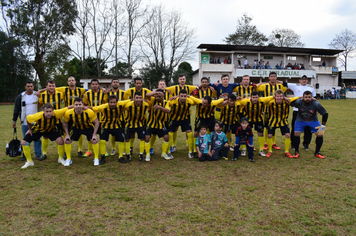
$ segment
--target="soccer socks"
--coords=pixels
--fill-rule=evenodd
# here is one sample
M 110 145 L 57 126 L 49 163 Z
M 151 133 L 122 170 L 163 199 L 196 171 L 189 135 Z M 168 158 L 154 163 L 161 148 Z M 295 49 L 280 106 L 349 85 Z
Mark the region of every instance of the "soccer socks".
M 272 152 L 272 150 L 273 138 L 268 138 L 267 140 L 268 148 L 268 152 Z
M 264 141 L 264 137 L 262 136 L 260 137 L 259 135 L 258 138 L 259 151 L 263 151 Z
M 28 145 L 22 145 L 23 151 L 25 156 L 27 160 L 27 161 L 32 162 L 33 162 L 31 156 L 30 146 Z
M 92 144 L 93 149 L 94 153 L 94 159 L 99 159 L 99 145 L 97 142 L 96 144 Z
M 152 149 L 156 140 L 157 135 L 152 135 L 150 138 L 150 146 Z
M 130 144 L 130 148 L 133 147 L 134 142 L 134 138 L 131 138 L 129 142 Z
M 48 139 L 43 138 L 42 143 L 42 151 L 43 155 L 47 155 L 47 151 L 49 143 L 49 139 L 47 138 Z
M 140 139 L 140 144 L 139 148 L 140 154 L 144 154 L 143 153 L 145 149 L 145 141 L 141 141 Z
M 194 137 L 192 132 L 191 132 L 187 134 L 188 138 L 188 141 L 189 153 L 193 152 L 192 148 L 193 150 L 193 147 Z
M 116 145 L 115 136 L 111 135 L 111 141 L 112 149 L 115 150 L 116 149 Z
M 323 143 L 323 137 L 317 137 L 315 143 L 316 141 L 316 147 L 315 154 L 318 154 L 320 151 L 321 147 Z
M 100 140 L 100 154 L 103 155 L 106 153 L 106 140 Z M 113 146 L 114 148 L 116 147 L 114 146 Z
M 64 146 L 66 154 L 67 159 L 71 160 L 71 155 L 72 145 L 70 144 L 64 144 Z
M 273 143 L 271 144 L 275 144 L 276 142 L 276 137 L 275 132 L 272 137 L 272 138 Z
M 173 135 L 174 137 L 173 132 L 169 132 L 169 146 L 172 147 L 173 145 Z
M 230 132 L 226 132 L 227 139 L 230 146 L 233 146 L 231 136 L 231 132 L 229 131 Z
M 162 148 L 162 155 L 166 153 L 167 153 L 167 152 L 169 148 L 169 142 L 167 142 L 163 141 Z
M 125 149 L 125 143 L 123 142 L 118 142 L 118 147 L 119 157 L 123 157 L 124 147 Z
M 79 138 L 77 144 L 78 142 L 78 152 L 82 152 L 83 140 L 83 136 L 82 134 Z
M 150 154 L 150 149 L 151 145 L 150 147 L 150 142 L 145 142 L 145 147 L 146 155 Z
M 290 147 L 291 143 L 291 138 L 285 138 L 285 152 L 289 152 Z
M 175 132 L 173 132 L 172 142 L 172 146 L 176 146 L 177 132 L 176 130 Z
M 93 145 L 91 141 L 88 141 L 88 150 L 90 153 L 93 149 Z
M 125 149 L 126 155 L 129 155 L 130 153 L 130 143 L 129 142 L 125 142 L 124 147 L 125 145 Z
M 241 145 L 241 150 L 246 151 L 246 145 Z
M 268 131 L 266 127 L 264 130 L 264 142 L 268 144 Z
M 295 147 L 294 145 L 295 151 L 297 153 L 299 153 L 300 137 L 301 136 L 294 136 L 294 143 Z
M 63 145 L 59 145 L 57 146 L 59 157 L 59 158 L 63 158 L 64 150 L 64 146 Z

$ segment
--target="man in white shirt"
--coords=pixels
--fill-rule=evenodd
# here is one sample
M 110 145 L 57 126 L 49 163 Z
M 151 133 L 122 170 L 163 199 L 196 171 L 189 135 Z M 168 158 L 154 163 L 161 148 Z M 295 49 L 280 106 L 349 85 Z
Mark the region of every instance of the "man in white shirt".
M 292 84 L 288 83 L 287 85 L 288 89 L 292 90 L 295 96 L 297 97 L 302 96 L 305 91 L 309 91 L 312 93 L 312 97 L 316 97 L 316 93 L 314 89 L 311 85 L 308 84 L 308 79 L 306 75 L 303 75 L 299 80 L 299 84 Z M 311 141 L 311 132 L 310 127 L 306 127 L 304 131 L 304 137 L 303 146 L 305 150 L 309 150 L 309 145 Z M 293 108 L 292 129 L 291 134 L 292 148 L 294 148 L 295 141 L 294 138 L 294 128 L 296 119 L 298 112 L 298 108 Z
M 36 94 L 36 91 L 34 91 L 34 86 L 32 81 L 27 81 L 25 87 L 25 91 L 18 95 L 15 101 L 15 105 L 13 115 L 13 128 L 16 128 L 16 122 L 19 116 L 20 116 L 23 137 L 25 137 L 25 135 L 28 130 L 27 119 L 26 120 L 27 115 L 29 115 L 34 114 L 38 112 L 38 98 Z M 36 159 L 40 158 L 42 156 L 41 145 L 41 140 L 39 140 L 34 142 L 34 144 Z M 23 156 L 22 160 L 26 160 L 25 156 L 24 158 Z

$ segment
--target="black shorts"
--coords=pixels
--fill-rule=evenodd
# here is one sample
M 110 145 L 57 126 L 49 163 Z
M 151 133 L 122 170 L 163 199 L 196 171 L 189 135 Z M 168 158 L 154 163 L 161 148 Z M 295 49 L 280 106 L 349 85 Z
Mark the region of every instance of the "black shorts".
M 169 132 L 175 132 L 175 131 L 180 125 L 182 132 L 184 132 L 188 130 L 192 130 L 191 123 L 190 124 L 190 119 L 186 119 L 182 121 L 172 121 L 171 120 L 170 125 L 168 129 Z
M 240 125 L 239 123 L 236 123 L 231 125 L 225 124 L 223 124 L 223 131 L 225 134 L 229 131 L 233 132 L 232 133 L 232 134 L 236 134 L 237 130 Z
M 259 133 L 263 133 L 263 130 L 264 126 L 262 121 L 258 121 L 260 122 L 250 122 L 249 125 L 251 128 L 252 129 L 254 125 L 255 132 L 256 131 Z
M 24 140 L 29 143 L 31 143 L 33 141 L 39 141 L 42 136 L 48 138 L 52 141 L 54 141 L 58 138 L 61 137 L 60 133 L 56 130 L 54 129 L 48 132 L 40 132 L 32 133 L 32 137 L 30 134 L 25 135 Z
M 109 137 L 110 134 L 115 137 L 115 141 L 118 142 L 124 142 L 125 140 L 125 136 L 124 129 L 122 128 L 112 129 L 108 129 L 104 128 L 103 127 L 102 132 L 100 136 L 100 139 L 107 141 L 108 141 Z
M 138 137 L 138 139 L 142 140 L 145 139 L 145 133 L 146 127 L 140 127 L 138 128 L 126 128 L 126 134 L 125 139 L 127 140 L 131 139 L 131 134 L 133 133 L 137 133 Z
M 263 119 L 264 121 L 264 127 L 268 127 L 268 124 L 269 118 L 268 114 L 264 113 Z
M 74 126 L 73 126 L 70 132 L 70 136 L 72 141 L 78 141 L 81 135 L 85 135 L 86 136 L 88 141 L 91 141 L 93 135 L 94 129 L 93 127 L 88 128 L 81 130 L 82 129 L 78 129 Z
M 56 130 L 57 131 L 61 134 L 59 135 L 65 135 L 64 129 L 63 128 L 62 123 L 59 123 L 55 125 L 57 127 L 55 128 Z
M 212 118 L 207 119 L 201 118 L 197 118 L 195 121 L 195 125 L 194 130 L 195 132 L 199 132 L 201 124 L 202 125 L 203 125 L 207 126 L 210 132 L 213 132 L 214 130 L 215 123 L 215 119 L 214 117 Z
M 168 131 L 166 127 L 161 128 L 163 129 L 151 128 L 147 128 L 145 135 L 149 136 L 154 135 L 158 135 L 159 138 L 161 138 L 166 135 L 168 135 Z
M 275 127 L 268 127 L 268 134 L 273 134 L 271 135 L 275 134 L 275 130 L 278 128 L 280 128 L 281 134 L 284 135 L 287 133 L 290 133 L 290 130 L 289 125 L 285 125 L 287 126 Z

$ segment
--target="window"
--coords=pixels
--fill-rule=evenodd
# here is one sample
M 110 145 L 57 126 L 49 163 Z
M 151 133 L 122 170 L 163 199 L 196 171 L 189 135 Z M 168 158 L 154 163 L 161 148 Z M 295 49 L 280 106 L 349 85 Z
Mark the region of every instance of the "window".
M 289 61 L 296 61 L 296 59 L 297 61 L 296 56 L 288 56 L 287 59 Z
M 319 57 L 313 57 L 312 61 L 319 62 L 321 62 L 321 58 Z

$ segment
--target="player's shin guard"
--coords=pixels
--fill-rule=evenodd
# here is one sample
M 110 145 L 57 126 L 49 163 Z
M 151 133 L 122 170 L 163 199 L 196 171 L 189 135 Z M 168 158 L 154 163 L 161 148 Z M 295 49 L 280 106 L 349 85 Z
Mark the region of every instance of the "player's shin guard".
M 264 142 L 268 144 L 268 131 L 266 127 L 264 130 Z
M 165 140 L 162 145 L 162 154 L 168 153 L 167 152 L 169 148 L 169 142 L 165 142 Z
M 129 144 L 130 144 L 130 148 L 133 147 L 134 142 L 134 138 L 131 138 Z
M 191 132 L 187 134 L 188 138 L 188 141 L 189 153 L 193 152 L 193 147 L 194 137 L 192 132 Z
M 130 153 L 130 143 L 129 142 L 125 142 L 125 149 L 126 155 L 129 155 Z
M 23 151 L 25 156 L 27 160 L 27 161 L 32 162 L 30 147 L 29 145 L 22 145 Z
M 262 136 L 263 137 L 258 136 L 258 139 L 259 151 L 263 151 L 264 141 L 264 137 Z
M 101 155 L 105 155 L 106 151 L 106 140 L 100 140 L 100 153 Z M 114 146 L 113 146 L 114 148 L 116 147 Z
M 169 147 L 172 147 L 173 145 L 173 136 L 174 136 L 173 132 L 169 132 Z
M 316 141 L 316 145 L 315 154 L 318 154 L 320 151 L 321 147 L 323 143 L 323 137 L 317 137 L 315 143 Z
M 226 134 L 228 142 L 230 146 L 233 146 L 231 136 L 231 132 L 227 132 Z
M 43 155 L 47 155 L 47 151 L 49 143 L 49 139 L 47 138 L 48 139 L 43 138 L 42 143 L 42 151 Z
M 149 154 L 150 154 L 150 149 L 151 145 L 150 147 L 150 142 L 145 142 L 145 147 L 146 155 Z
M 275 144 L 276 142 L 276 134 L 274 133 L 272 137 L 272 138 L 273 143 L 271 144 Z
M 175 132 L 173 132 L 172 142 L 172 146 L 176 146 L 177 132 L 176 130 Z
M 111 135 L 111 140 L 110 138 L 111 142 L 112 148 L 114 151 L 116 149 L 116 145 L 115 136 Z
M 93 149 L 93 145 L 91 141 L 88 141 L 88 150 L 90 153 Z
M 140 154 L 144 154 L 143 153 L 145 149 L 145 141 L 141 141 L 140 139 L 140 144 L 139 148 Z
M 294 136 L 294 144 L 295 152 L 298 153 L 299 153 L 300 138 L 300 136 Z
M 79 138 L 77 144 L 78 142 L 78 152 L 82 152 L 83 140 L 83 136 L 82 134 Z
M 273 138 L 268 138 L 267 140 L 268 148 L 268 152 L 272 152 L 272 150 Z
M 285 138 L 285 152 L 289 152 L 290 147 L 291 143 L 291 138 Z
M 93 148 L 94 155 L 94 159 L 99 159 L 99 145 L 97 142 L 96 144 L 92 144 Z
M 153 148 L 155 141 L 156 141 L 157 135 L 152 135 L 150 138 L 150 148 Z
M 58 152 L 59 158 L 63 158 L 64 150 L 64 146 L 62 145 L 57 145 Z
M 118 142 L 118 147 L 119 157 L 123 157 L 124 147 L 125 149 L 125 143 L 123 142 Z
M 72 145 L 70 144 L 64 144 L 64 146 L 66 154 L 67 159 L 71 160 L 71 155 Z

